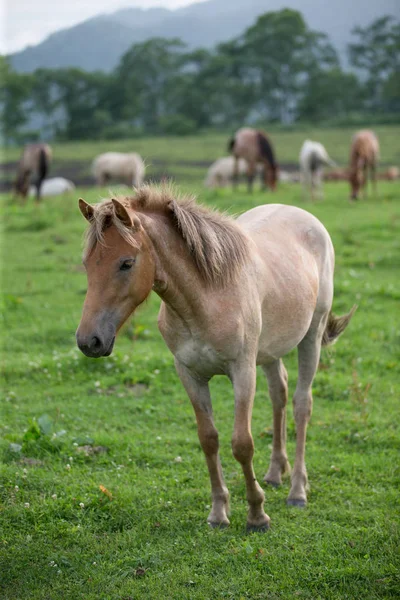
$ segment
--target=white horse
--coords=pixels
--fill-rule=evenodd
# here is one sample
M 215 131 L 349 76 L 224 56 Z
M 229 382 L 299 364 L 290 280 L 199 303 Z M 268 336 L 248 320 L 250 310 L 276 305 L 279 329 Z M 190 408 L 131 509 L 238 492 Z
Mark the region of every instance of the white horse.
M 56 177 L 45 180 L 42 184 L 41 191 L 41 195 L 45 197 L 55 196 L 71 192 L 71 191 L 75 190 L 75 184 L 71 181 L 62 177 Z M 29 192 L 29 196 L 33 198 L 36 194 L 36 186 L 30 186 Z
M 235 163 L 235 159 L 232 155 L 227 157 L 219 158 L 209 167 L 206 178 L 204 182 L 205 187 L 212 188 L 216 188 L 225 187 L 232 183 L 234 174 Z M 244 175 L 247 173 L 247 162 L 243 159 L 238 159 L 238 175 Z
M 301 176 L 303 183 L 305 196 L 309 190 L 312 199 L 314 199 L 314 192 L 316 189 L 316 196 L 322 198 L 323 196 L 322 186 L 323 172 L 323 166 L 330 166 L 334 167 L 335 163 L 330 158 L 326 150 L 322 144 L 311 140 L 305 140 L 301 149 L 299 159 Z
M 98 185 L 102 186 L 106 185 L 109 180 L 113 179 L 122 180 L 130 187 L 132 186 L 138 188 L 142 185 L 145 173 L 145 165 L 139 154 L 131 153 L 107 152 L 96 157 L 92 164 L 92 172 Z

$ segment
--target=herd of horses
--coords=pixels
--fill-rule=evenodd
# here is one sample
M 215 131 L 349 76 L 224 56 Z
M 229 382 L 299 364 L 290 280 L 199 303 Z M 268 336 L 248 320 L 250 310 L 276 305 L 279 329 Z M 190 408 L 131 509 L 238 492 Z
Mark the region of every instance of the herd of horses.
M 263 187 L 275 190 L 278 180 L 286 181 L 284 173 L 280 172 L 271 141 L 264 132 L 250 128 L 240 128 L 229 142 L 228 147 L 231 155 L 217 160 L 209 168 L 205 182 L 206 187 L 223 187 L 230 184 L 236 187 L 241 175 L 247 175 L 248 190 L 252 191 L 254 179 L 257 173 L 261 174 Z M 26 144 L 19 162 L 15 188 L 16 195 L 25 198 L 29 194 L 40 200 L 41 196 L 57 195 L 74 189 L 74 184 L 66 179 L 59 177 L 45 181 L 52 158 L 52 150 L 48 144 Z M 376 194 L 376 169 L 379 157 L 379 144 L 376 136 L 371 130 L 362 130 L 354 135 L 351 143 L 349 168 L 345 177 L 349 180 L 351 188 L 350 200 L 356 200 L 361 190 L 365 191 L 369 173 Z M 144 181 L 145 173 L 145 163 L 138 153 L 107 152 L 96 157 L 92 164 L 92 173 L 98 186 L 104 186 L 112 180 L 123 182 L 129 187 L 140 188 Z M 300 167 L 300 178 L 303 184 L 305 194 L 313 199 L 322 197 L 323 168 L 327 166 L 336 167 L 321 142 L 305 140 L 300 151 L 299 161 Z M 296 181 L 296 177 L 286 175 L 286 180 Z
M 231 451 L 243 470 L 248 504 L 247 527 L 248 531 L 266 531 L 271 520 L 264 510 L 265 495 L 256 478 L 253 466 L 254 443 L 251 431 L 252 409 L 256 386 L 256 366 L 260 364 L 265 374 L 273 407 L 273 439 L 271 460 L 263 481 L 273 486 L 281 485 L 283 474 L 291 472 L 291 484 L 287 502 L 291 506 L 306 506 L 308 480 L 305 462 L 306 431 L 312 410 L 312 384 L 317 370 L 322 347 L 335 342 L 350 322 L 356 307 L 340 318 L 332 314 L 334 264 L 334 249 L 328 232 L 317 218 L 298 207 L 276 204 L 257 206 L 236 219 L 198 204 L 193 197 L 179 197 L 175 189 L 165 186 L 141 185 L 145 167 L 137 154 L 125 160 L 124 177 L 137 188 L 127 195 L 106 199 L 95 205 L 79 200 L 80 211 L 88 223 L 83 261 L 87 274 L 88 288 L 76 337 L 77 345 L 86 356 L 97 358 L 111 355 L 118 331 L 153 290 L 161 299 L 158 323 L 161 334 L 174 357 L 176 370 L 194 408 L 200 443 L 205 455 L 211 484 L 212 507 L 207 522 L 214 527 L 226 527 L 229 523 L 229 493 L 224 479 L 219 453 L 219 437 L 214 421 L 209 382 L 214 375 L 226 375 L 232 382 L 234 393 L 234 421 Z M 233 186 L 236 182 L 241 165 L 245 164 L 250 190 L 258 168 L 262 173 L 264 185 L 274 190 L 280 174 L 270 140 L 260 130 L 240 129 L 229 143 L 233 161 Z M 366 183 L 368 169 L 374 182 L 379 148 L 375 134 L 361 130 L 352 140 L 349 177 L 352 199 Z M 291 471 L 286 449 L 286 407 L 288 399 L 288 376 L 282 358 L 295 348 L 298 352 L 298 377 L 293 399 L 296 439 L 295 461 Z M 30 155 L 25 149 L 18 176 L 20 191 L 25 191 L 30 177 L 36 175 L 37 198 L 51 157 L 46 145 L 34 145 Z M 320 144 L 308 140 L 301 149 L 300 160 L 305 185 L 312 189 L 319 185 L 320 168 L 333 162 Z M 104 185 L 116 172 L 118 155 L 110 153 L 95 160 L 93 167 L 99 184 Z

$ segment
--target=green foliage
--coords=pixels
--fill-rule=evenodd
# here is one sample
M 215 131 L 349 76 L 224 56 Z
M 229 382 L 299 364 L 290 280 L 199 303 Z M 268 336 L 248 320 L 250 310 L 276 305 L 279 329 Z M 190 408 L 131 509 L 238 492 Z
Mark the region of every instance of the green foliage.
M 1 134 L 6 144 L 26 122 L 28 118 L 27 104 L 31 98 L 32 82 L 32 76 L 28 75 L 19 75 L 13 71 L 4 57 L 0 56 L 0 104 L 1 110 L 0 114 Z
M 400 42 L 400 24 L 389 16 L 378 19 L 365 29 L 356 28 L 353 33 L 355 40 L 349 47 L 350 60 L 355 71 L 347 72 L 341 68 L 337 54 L 326 35 L 310 29 L 299 12 L 289 9 L 262 14 L 254 24 L 237 37 L 219 45 L 213 50 L 200 49 L 190 52 L 181 40 L 156 37 L 131 46 L 112 73 L 86 72 L 80 69 L 38 69 L 32 75 L 14 73 L 4 58 L 0 64 L 3 82 L 0 91 L 3 131 L 6 142 L 17 142 L 38 137 L 66 140 L 89 139 L 121 139 L 146 134 L 187 135 L 200 129 L 215 127 L 235 128 L 250 120 L 256 120 L 288 124 L 301 120 L 346 120 L 355 111 L 365 116 L 369 111 L 378 109 L 384 114 L 391 113 L 398 122 L 399 101 L 398 82 Z M 26 132 L 32 114 L 42 122 L 40 132 Z
M 352 66 L 363 71 L 365 78 L 365 86 L 366 104 L 374 109 L 384 109 L 387 99 L 391 103 L 395 100 L 395 109 L 400 101 L 397 82 L 400 65 L 400 23 L 392 17 L 384 16 L 365 28 L 358 27 L 353 30 L 353 35 L 357 40 L 349 45 L 349 55 Z
M 182 116 L 176 115 L 170 116 L 164 116 L 159 119 L 159 125 L 162 132 L 168 135 L 176 135 L 180 136 L 193 134 L 196 130 L 196 122 L 193 120 Z
M 206 463 L 198 442 L 194 413 L 174 369 L 173 360 L 157 329 L 158 296 L 153 294 L 118 338 L 112 356 L 97 361 L 85 358 L 76 347 L 74 335 L 80 316 L 87 281 L 81 266 L 81 238 L 86 225 L 78 210 L 77 199 L 81 194 L 89 203 L 99 201 L 99 189 L 77 190 L 74 198 L 46 198 L 38 208 L 30 200 L 22 208 L 3 195 L 0 202 L 5 229 L 1 241 L 8 254 L 2 265 L 2 290 L 6 295 L 2 324 L 2 417 L 0 421 L 0 491 L 1 503 L 0 596 L 6 600 L 78 599 L 92 600 L 153 599 L 274 599 L 340 600 L 397 598 L 400 584 L 398 488 L 400 483 L 398 401 L 400 392 L 398 307 L 400 291 L 397 273 L 400 260 L 400 183 L 379 181 L 379 197 L 349 204 L 347 183 L 325 184 L 325 200 L 312 204 L 303 200 L 300 185 L 279 185 L 276 193 L 221 190 L 200 193 L 200 201 L 235 214 L 270 201 L 297 205 L 315 214 L 329 230 L 336 250 L 334 311 L 340 315 L 356 302 L 360 306 L 351 324 L 336 345 L 323 353 L 313 389 L 314 409 L 308 432 L 307 461 L 310 481 L 309 506 L 303 510 L 290 509 L 284 504 L 290 486 L 287 479 L 279 490 L 266 488 L 266 510 L 273 522 L 269 533 L 245 535 L 246 503 L 243 476 L 229 449 L 233 423 L 233 390 L 227 378 L 214 378 L 211 383 L 215 419 L 220 434 L 222 462 L 231 497 L 231 527 L 224 531 L 209 530 L 206 524 L 210 494 Z M 137 139 L 146 156 L 176 162 L 205 160 L 224 152 L 226 135 L 211 134 L 204 137 Z M 304 136 L 322 140 L 339 163 L 346 160 L 351 130 L 306 130 L 273 134 L 281 162 L 295 160 Z M 266 471 L 270 453 L 272 412 L 262 371 L 258 375 L 252 424 L 255 446 L 254 466 L 259 482 Z M 58 154 L 67 159 L 88 158 L 103 150 L 102 142 L 56 146 Z M 385 161 L 399 160 L 398 131 L 395 127 L 377 128 Z M 204 168 L 181 167 L 179 183 L 183 191 L 201 190 Z M 298 360 L 293 352 L 284 359 L 289 373 L 290 399 L 294 395 Z M 291 407 L 288 411 L 288 451 L 292 463 L 294 455 L 294 425 Z M 47 222 L 46 230 L 31 227 L 31 222 Z
M 360 104 L 360 100 L 363 96 L 363 92 L 362 87 L 356 77 L 353 73 L 345 73 L 338 68 L 328 71 L 322 72 L 317 72 L 310 77 L 307 89 L 299 103 L 298 110 L 300 120 L 329 121 L 333 117 L 338 118 L 342 117 L 347 118 L 351 113 L 359 108 Z

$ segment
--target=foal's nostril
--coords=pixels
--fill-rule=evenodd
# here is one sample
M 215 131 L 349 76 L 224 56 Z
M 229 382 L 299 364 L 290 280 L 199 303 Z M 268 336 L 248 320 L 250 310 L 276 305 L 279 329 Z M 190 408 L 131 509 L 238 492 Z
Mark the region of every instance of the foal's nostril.
M 102 343 L 100 339 L 96 336 L 95 335 L 92 339 L 90 346 L 90 349 L 95 351 L 99 351 L 102 347 Z

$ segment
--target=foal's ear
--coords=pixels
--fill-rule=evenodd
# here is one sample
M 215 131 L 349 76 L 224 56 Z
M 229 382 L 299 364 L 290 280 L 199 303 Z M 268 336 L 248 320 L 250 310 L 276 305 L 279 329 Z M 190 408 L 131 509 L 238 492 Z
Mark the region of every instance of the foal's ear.
M 79 200 L 79 208 L 84 218 L 90 222 L 92 221 L 94 214 L 94 207 L 81 198 Z
M 115 199 L 112 199 L 116 216 L 123 222 L 123 224 L 130 228 L 131 228 L 135 231 L 140 228 L 140 220 L 135 215 L 131 216 L 128 212 L 126 208 L 122 203 Z

